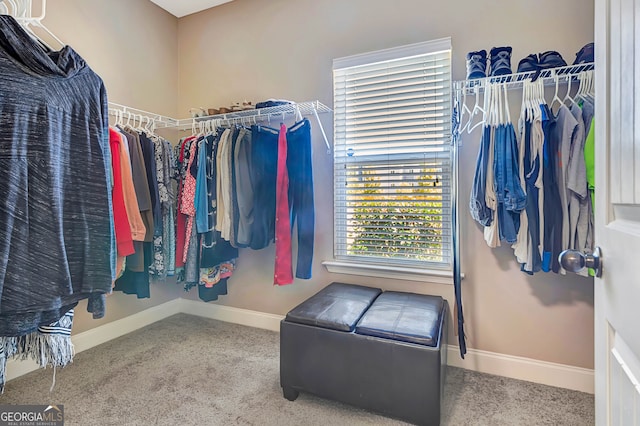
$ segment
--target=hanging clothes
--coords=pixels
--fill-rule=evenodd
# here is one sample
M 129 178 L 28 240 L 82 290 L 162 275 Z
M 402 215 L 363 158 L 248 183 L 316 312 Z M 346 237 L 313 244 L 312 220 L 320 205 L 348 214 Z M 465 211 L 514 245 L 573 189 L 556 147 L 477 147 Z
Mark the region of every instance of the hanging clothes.
M 135 295 L 139 298 L 150 298 L 150 283 L 152 279 L 162 280 L 175 273 L 175 230 L 174 225 L 176 197 L 172 188 L 173 170 L 172 150 L 169 142 L 152 133 L 148 133 L 146 129 L 137 129 L 130 126 L 121 126 L 111 130 L 117 130 L 128 147 L 128 164 L 123 168 L 123 189 L 130 194 L 127 210 L 132 228 L 138 229 L 137 236 L 133 237 L 135 253 L 126 258 L 124 271 L 115 282 L 114 290 Z M 139 229 L 144 229 L 141 239 Z
M 557 171 L 559 167 L 557 153 L 558 149 L 557 142 L 552 136 L 557 123 L 553 114 L 547 105 L 541 105 L 542 117 L 542 124 L 544 137 L 543 152 L 543 186 L 544 194 L 543 211 L 544 221 L 543 234 L 544 232 L 543 243 L 542 270 L 546 272 L 552 271 L 557 273 L 560 269 L 560 265 L 558 259 L 559 255 L 562 251 L 562 210 L 558 207 L 561 206 L 560 191 L 557 179 L 558 175 Z
M 278 142 L 278 150 L 276 188 L 276 204 L 275 247 L 276 251 L 274 273 L 274 285 L 281 285 L 291 284 L 293 281 L 293 277 L 291 261 L 291 229 L 289 207 L 289 176 L 287 170 L 287 129 L 285 125 L 281 124 Z
M 298 246 L 296 277 L 306 279 L 311 278 L 314 238 L 315 214 L 313 194 L 311 127 L 308 119 L 302 119 L 289 128 L 282 124 L 280 130 L 258 125 L 248 128 L 236 125 L 207 132 L 201 127 L 199 136 L 183 139 L 176 149 L 176 171 L 178 207 L 179 212 L 176 225 L 176 250 L 181 253 L 183 265 L 176 265 L 178 279 L 187 291 L 197 286 L 200 298 L 209 302 L 227 293 L 227 281 L 235 270 L 239 248 L 263 249 L 276 242 L 276 253 L 273 283 L 281 285 L 293 282 L 292 223 L 297 225 Z
M 183 227 L 178 220 L 176 231 L 177 248 L 183 262 L 182 272 L 178 274 L 178 281 L 183 283 L 185 291 L 198 287 L 199 298 L 204 301 L 216 300 L 221 295 L 227 294 L 227 280 L 233 272 L 238 253 L 215 229 L 219 207 L 225 203 L 218 196 L 217 186 L 218 182 L 218 157 L 222 148 L 222 141 L 229 142 L 230 133 L 221 131 L 215 134 L 188 138 L 182 141 L 177 148 L 179 153 L 176 166 L 177 171 L 175 175 L 178 182 L 178 201 L 180 210 L 185 219 Z M 229 165 L 229 157 L 220 160 L 226 171 L 230 170 Z M 224 154 L 230 153 L 229 146 Z
M 520 229 L 521 236 L 518 240 L 524 242 L 525 250 L 521 260 L 521 270 L 529 274 L 540 271 L 542 267 L 542 232 L 544 228 L 542 216 L 540 210 L 544 203 L 543 180 L 543 159 L 544 137 L 542 126 L 542 108 L 535 108 L 523 114 L 520 120 L 521 144 L 520 148 L 524 154 L 522 158 L 524 182 L 526 197 L 526 207 L 524 213 L 526 217 L 526 225 Z
M 527 202 L 526 196 L 522 190 L 519 179 L 518 160 L 518 149 L 515 131 L 511 123 L 499 125 L 495 131 L 494 170 L 496 186 L 496 195 L 498 206 L 498 221 L 500 233 L 500 240 L 515 244 L 520 224 L 520 212 L 524 209 Z
M 484 127 L 476 164 L 475 177 L 470 200 L 470 208 L 472 217 L 484 227 L 485 240 L 490 247 L 498 247 L 501 240 L 511 244 L 517 243 L 520 227 L 520 218 L 521 212 L 525 207 L 526 199 L 521 183 L 517 140 L 513 126 L 510 121 L 505 89 L 499 85 L 489 85 L 486 90 L 485 108 L 496 107 L 499 111 L 493 111 Z
M 183 254 L 186 240 L 186 228 L 187 216 L 182 211 L 182 195 L 185 177 L 187 172 L 188 156 L 190 151 L 189 147 L 191 142 L 196 138 L 192 136 L 182 140 L 180 144 L 176 147 L 177 151 L 175 156 L 176 160 L 174 171 L 174 178 L 177 182 L 177 186 L 176 225 L 176 260 L 175 264 L 178 281 L 184 281 L 184 258 Z
M 480 143 L 470 200 L 471 217 L 483 226 L 485 240 L 490 247 L 498 247 L 501 241 L 510 242 L 523 272 L 533 274 L 539 271 L 565 274 L 558 260 L 559 253 L 567 249 L 574 249 L 586 253 L 592 252 L 594 244 L 593 199 L 589 184 L 593 176 L 594 142 L 591 138 L 594 109 L 590 75 L 579 74 L 581 85 L 574 99 L 569 86 L 567 95 L 563 101 L 555 94 L 554 101 L 560 104 L 555 114 L 545 101 L 542 81 L 522 80 L 523 100 L 517 135 L 509 129 L 510 123 L 504 117 L 508 111 L 507 97 L 501 98 L 500 83 L 485 83 L 484 127 Z M 452 122 L 460 129 L 459 119 Z M 463 111 L 463 106 L 458 104 L 457 110 Z
M 0 349 L 0 389 L 7 358 L 12 356 L 36 358 L 43 365 L 64 365 L 71 360 L 73 351 L 70 337 L 41 333 L 39 329 L 62 321 L 70 329 L 73 309 L 80 300 L 89 299 L 87 309 L 96 319 L 105 315 L 105 295 L 110 293 L 116 269 L 116 247 L 111 199 L 111 158 L 108 131 L 107 94 L 102 80 L 70 46 L 56 52 L 46 52 L 12 17 L 0 15 L 0 108 L 3 126 L 0 130 L 0 193 L 6 202 L 0 212 L 0 257 L 3 267 L 0 276 Z M 17 342 L 40 342 L 59 351 L 41 352 L 36 344 L 13 344 Z
M 251 233 L 254 217 L 254 187 L 255 183 L 252 179 L 252 170 L 254 166 L 252 156 L 253 143 L 252 138 L 252 131 L 249 129 L 241 128 L 238 136 L 236 148 L 234 152 L 235 161 L 234 170 L 234 184 L 237 200 L 233 214 L 234 229 L 236 237 L 235 246 L 239 248 L 245 247 L 249 247 L 251 240 Z
M 490 126 L 484 126 L 479 148 L 471 193 L 469 206 L 470 212 L 474 220 L 484 227 L 490 226 L 493 220 L 493 210 L 487 205 L 486 192 L 489 169 L 489 164 L 493 164 L 489 157 L 494 150 L 490 149 L 492 140 Z M 494 158 L 491 155 L 491 160 Z
M 297 234 L 297 245 L 296 278 L 305 279 L 310 279 L 312 275 L 312 265 L 315 231 L 315 215 L 312 155 L 311 125 L 308 119 L 303 119 L 289 128 L 287 132 L 287 171 L 289 178 L 289 189 L 288 198 L 290 209 L 291 225 L 296 224 Z
M 207 302 L 217 300 L 219 296 L 228 294 L 227 283 L 235 268 L 235 260 L 238 256 L 238 250 L 221 237 L 221 233 L 215 230 L 217 206 L 216 198 L 217 180 L 217 162 L 212 160 L 217 159 L 218 141 L 217 135 L 207 139 L 204 156 L 202 155 L 206 169 L 205 177 L 206 181 L 204 186 L 207 190 L 207 216 L 208 230 L 201 235 L 200 271 L 198 291 L 200 299 Z
M 160 211 L 159 218 L 160 223 L 154 236 L 153 245 L 153 262 L 150 266 L 149 271 L 151 278 L 163 280 L 167 277 L 175 275 L 175 205 L 176 199 L 173 188 L 172 179 L 173 151 L 169 142 L 161 138 L 152 136 L 153 146 L 155 155 L 156 173 L 159 207 Z
M 254 195 L 254 216 L 251 231 L 251 240 L 250 247 L 256 251 L 267 247 L 275 240 L 276 187 L 279 131 L 267 127 L 254 125 L 252 129 L 252 161 L 254 167 L 252 171 L 252 182 L 255 182 Z
M 113 179 L 112 202 L 114 221 L 115 236 L 117 245 L 117 259 L 116 276 L 119 276 L 122 271 L 124 259 L 127 256 L 135 253 L 130 223 L 126 209 L 124 197 L 124 188 L 122 180 L 122 163 L 120 155 L 121 151 L 120 147 L 121 141 L 120 135 L 114 129 L 109 129 L 109 137 L 112 163 Z

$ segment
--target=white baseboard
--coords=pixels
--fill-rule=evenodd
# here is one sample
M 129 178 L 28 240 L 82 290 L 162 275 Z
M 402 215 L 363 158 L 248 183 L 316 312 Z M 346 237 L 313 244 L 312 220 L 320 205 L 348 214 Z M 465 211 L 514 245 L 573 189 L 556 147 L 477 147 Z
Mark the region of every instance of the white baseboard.
M 180 298 L 95 328 L 71 337 L 77 353 L 86 350 L 178 313 L 182 313 L 279 332 L 280 322 L 285 316 L 201 302 Z M 458 346 L 449 345 L 447 355 L 448 365 L 485 373 L 590 393 L 594 393 L 594 370 L 514 356 L 472 349 L 468 349 L 464 360 L 460 358 Z M 38 369 L 36 362 L 10 360 L 7 364 L 7 381 Z
M 594 376 L 594 370 L 515 356 L 473 349 L 468 349 L 464 360 L 460 358 L 459 347 L 454 345 L 448 345 L 447 364 L 451 366 L 458 367 L 480 372 L 569 389 L 593 394 L 595 389 Z
M 283 316 L 221 305 L 209 304 L 187 299 L 181 299 L 181 304 L 182 312 L 189 314 L 232 323 L 279 332 L 280 328 L 280 321 L 285 317 Z
M 181 312 L 181 299 L 176 299 L 118 320 L 111 322 L 72 336 L 75 352 L 78 353 L 89 349 L 101 344 L 130 333 L 136 330 Z M 6 381 L 11 380 L 36 370 L 40 367 L 35 361 L 29 360 L 23 360 L 11 359 L 7 361 L 6 374 Z
M 181 312 L 181 299 L 175 299 L 173 300 L 145 310 L 124 318 L 108 323 L 78 334 L 72 338 L 76 353 L 87 350 L 101 344 L 125 335 Z

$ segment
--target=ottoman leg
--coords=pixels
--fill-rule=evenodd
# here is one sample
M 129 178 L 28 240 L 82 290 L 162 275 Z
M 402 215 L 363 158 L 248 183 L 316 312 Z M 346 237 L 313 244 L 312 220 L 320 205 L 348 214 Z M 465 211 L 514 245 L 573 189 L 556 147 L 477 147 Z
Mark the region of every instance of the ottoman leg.
M 298 397 L 300 392 L 292 388 L 287 387 L 283 387 L 283 394 L 286 399 L 290 401 L 295 401 Z

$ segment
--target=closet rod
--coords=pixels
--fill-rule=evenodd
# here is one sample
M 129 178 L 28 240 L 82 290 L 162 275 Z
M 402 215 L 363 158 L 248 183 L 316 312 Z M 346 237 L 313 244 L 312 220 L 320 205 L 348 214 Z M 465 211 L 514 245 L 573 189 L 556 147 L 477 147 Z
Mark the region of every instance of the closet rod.
M 505 83 L 508 89 L 520 88 L 525 80 L 529 79 L 533 80 L 542 79 L 544 85 L 555 84 L 555 78 L 558 77 L 561 81 L 576 77 L 582 72 L 587 71 L 594 70 L 594 62 L 546 69 L 539 71 L 524 72 L 492 77 L 457 81 L 453 82 L 453 88 L 456 93 L 472 93 L 478 89 L 483 90 L 487 84 L 496 83 Z

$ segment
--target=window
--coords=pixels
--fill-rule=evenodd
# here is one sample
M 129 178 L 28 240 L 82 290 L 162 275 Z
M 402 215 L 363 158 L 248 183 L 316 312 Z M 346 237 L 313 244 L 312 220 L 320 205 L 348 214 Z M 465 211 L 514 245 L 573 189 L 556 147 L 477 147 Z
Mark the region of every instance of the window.
M 334 255 L 337 261 L 423 269 L 452 269 L 451 212 L 452 158 L 450 149 L 451 115 L 451 43 L 449 38 L 333 60 L 334 86 Z

